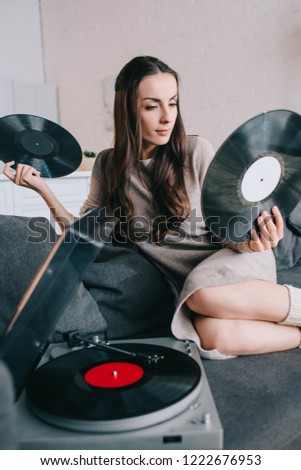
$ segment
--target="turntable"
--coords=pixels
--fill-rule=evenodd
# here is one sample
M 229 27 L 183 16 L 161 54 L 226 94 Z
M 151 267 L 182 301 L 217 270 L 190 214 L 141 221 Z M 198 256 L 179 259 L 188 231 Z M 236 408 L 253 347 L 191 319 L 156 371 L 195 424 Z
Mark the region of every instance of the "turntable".
M 187 449 L 221 449 L 223 442 L 223 431 L 196 345 L 187 341 L 181 341 L 171 338 L 158 338 L 115 341 L 111 343 L 83 337 L 77 332 L 68 332 L 65 343 L 48 345 L 47 341 L 85 270 L 102 248 L 114 223 L 113 218 L 105 216 L 102 210 L 93 210 L 75 222 L 58 240 L 25 294 L 0 343 L 0 358 L 8 365 L 13 377 L 16 393 L 16 409 L 19 447 L 23 449 Z
M 110 389 L 105 390 L 106 401 L 101 402 L 104 389 L 95 390 L 90 403 L 88 396 L 85 404 L 81 403 L 79 414 L 86 409 L 87 416 L 77 420 L 57 415 L 57 410 L 45 411 L 29 400 L 35 401 L 38 390 L 28 389 L 27 404 L 25 395 L 17 402 L 18 424 L 22 449 L 140 449 L 221 449 L 223 441 L 223 432 L 206 377 L 195 345 L 168 338 L 136 340 L 126 341 L 126 347 L 135 350 L 148 350 L 164 352 L 177 358 L 183 356 L 185 362 L 190 360 L 196 373 L 195 383 L 185 387 L 185 382 L 175 383 L 167 379 L 163 384 L 150 382 L 139 387 L 123 386 L 117 392 Z M 69 355 L 77 352 L 67 352 L 67 346 L 62 346 L 52 346 L 44 359 L 61 354 L 63 355 L 45 364 L 54 365 L 57 360 Z M 120 411 L 123 418 L 94 419 L 104 406 L 108 414 Z M 72 390 L 67 389 L 64 403 L 53 400 L 54 408 L 60 408 L 63 416 L 66 410 L 63 405 L 69 400 L 73 402 Z M 168 401 L 166 389 L 174 387 L 180 396 L 174 403 L 169 403 L 166 407 L 164 402 Z M 47 394 L 55 394 L 59 390 L 55 382 Z M 95 350 L 89 348 L 85 352 L 96 354 Z M 131 416 L 131 411 L 140 412 L 135 416 Z M 98 409 L 94 416 L 94 408 Z M 149 406 L 154 409 L 149 411 Z

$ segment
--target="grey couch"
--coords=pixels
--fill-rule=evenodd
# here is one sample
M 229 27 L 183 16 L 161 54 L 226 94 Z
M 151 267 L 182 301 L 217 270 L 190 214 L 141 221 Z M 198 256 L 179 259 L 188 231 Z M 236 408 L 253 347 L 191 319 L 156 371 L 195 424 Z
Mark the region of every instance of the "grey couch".
M 203 361 L 206 372 L 224 429 L 224 449 L 286 449 L 301 448 L 301 406 L 298 394 L 301 389 L 301 378 L 299 372 L 301 356 L 300 349 L 260 356 L 241 357 L 225 361 Z M 161 274 L 151 263 L 132 248 L 107 245 L 87 271 L 81 284 L 64 313 L 51 340 L 60 341 L 62 331 L 79 328 L 82 334 L 97 333 L 107 335 L 109 339 L 143 336 L 170 335 L 170 323 L 174 309 L 173 295 Z M 1 265 L 0 288 L 0 334 L 2 333 L 21 297 L 42 261 L 50 250 L 56 237 L 44 219 L 31 219 L 0 215 L 0 255 Z M 280 283 L 289 283 L 301 287 L 301 244 L 299 210 L 296 210 L 287 221 L 285 238 L 275 250 L 278 269 L 278 279 Z M 17 438 L 11 425 L 11 436 L 7 431 L 5 441 L 0 439 L 0 448 L 14 448 Z M 0 387 L 0 392 L 6 401 L 12 386 L 5 378 L 6 387 Z M 0 366 L 0 380 L 8 373 Z M 6 408 L 6 420 L 14 420 Z
M 301 382 L 300 368 L 301 364 L 301 349 L 295 349 L 288 351 L 256 356 L 241 357 L 225 361 L 203 361 L 206 372 L 224 429 L 224 449 L 301 449 Z M 290 284 L 301 288 L 301 203 L 286 220 L 285 237 L 275 250 L 278 282 L 282 284 Z

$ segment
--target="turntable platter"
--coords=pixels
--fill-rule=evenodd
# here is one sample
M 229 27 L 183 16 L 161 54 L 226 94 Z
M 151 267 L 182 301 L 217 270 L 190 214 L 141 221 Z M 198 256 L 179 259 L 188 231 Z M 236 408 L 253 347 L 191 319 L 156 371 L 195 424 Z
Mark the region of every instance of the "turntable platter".
M 123 356 L 101 351 L 94 348 L 86 348 L 63 355 L 38 368 L 29 382 L 26 390 L 27 400 L 31 410 L 42 419 L 60 427 L 88 432 L 116 432 L 132 430 L 157 424 L 177 415 L 190 406 L 200 392 L 201 384 L 201 370 L 195 360 L 182 352 L 166 347 L 140 343 L 133 344 L 125 343 L 119 345 L 122 349 L 145 354 L 160 354 L 164 358 L 155 365 L 148 367 L 138 359 L 125 360 Z

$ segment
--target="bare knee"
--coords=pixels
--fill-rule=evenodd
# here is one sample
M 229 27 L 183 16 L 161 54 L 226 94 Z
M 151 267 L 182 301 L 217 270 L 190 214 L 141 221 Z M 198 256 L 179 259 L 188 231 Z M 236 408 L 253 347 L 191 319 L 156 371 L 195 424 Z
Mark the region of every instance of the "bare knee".
M 216 289 L 213 287 L 205 287 L 200 289 L 199 289 L 190 295 L 190 296 L 186 301 L 186 305 L 194 312 L 199 313 L 205 315 L 210 315 L 214 309 L 216 309 L 218 301 L 218 298 L 216 294 Z
M 235 346 L 236 326 L 237 322 L 233 320 L 222 319 L 206 317 L 197 317 L 194 321 L 194 325 L 201 341 L 202 347 L 207 350 L 216 350 L 221 353 L 227 355 L 236 355 L 237 353 Z

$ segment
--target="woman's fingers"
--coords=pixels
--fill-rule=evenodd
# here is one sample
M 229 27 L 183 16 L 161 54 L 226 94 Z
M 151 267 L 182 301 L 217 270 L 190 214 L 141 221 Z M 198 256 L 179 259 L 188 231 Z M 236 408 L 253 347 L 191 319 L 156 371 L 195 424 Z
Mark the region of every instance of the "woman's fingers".
M 268 214 L 265 210 L 262 215 L 261 220 L 259 223 L 260 235 L 260 239 L 263 245 L 266 249 L 276 246 L 278 243 L 278 238 L 277 229 L 274 223 L 272 215 Z
M 272 215 L 265 211 L 264 210 L 257 220 L 258 228 L 258 234 L 255 230 L 251 230 L 250 237 L 249 246 L 253 251 L 257 251 L 259 252 L 276 247 L 281 239 L 283 238 L 284 230 L 284 224 L 282 216 L 277 206 L 272 207 Z
M 35 178 L 40 178 L 40 172 L 34 168 L 28 165 L 22 164 L 18 164 L 14 174 L 10 171 L 15 162 L 11 161 L 5 165 L 3 173 L 12 181 L 17 185 L 29 187 L 35 190 L 38 182 Z
M 26 165 L 20 165 L 20 164 L 16 166 L 15 183 L 18 185 L 24 186 L 28 186 L 28 184 L 26 180 L 26 176 L 30 176 L 31 172 L 31 167 L 30 167 Z
M 277 228 L 277 231 L 279 239 L 282 239 L 284 235 L 284 221 L 281 213 L 278 207 L 276 206 L 275 205 L 272 209 L 272 214 L 273 212 L 275 224 Z
M 263 245 L 268 248 L 277 246 L 279 241 L 283 238 L 284 232 L 284 224 L 282 216 L 276 205 L 272 209 L 273 216 L 264 211 L 262 215 L 262 220 L 260 226 L 260 233 L 262 240 Z

